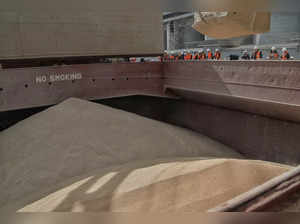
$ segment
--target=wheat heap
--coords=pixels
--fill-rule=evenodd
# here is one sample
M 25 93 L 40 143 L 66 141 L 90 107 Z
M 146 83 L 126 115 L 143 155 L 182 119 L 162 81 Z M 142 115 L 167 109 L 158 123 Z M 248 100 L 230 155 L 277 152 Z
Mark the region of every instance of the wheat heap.
M 290 167 L 272 163 L 244 160 L 242 156 L 230 148 L 196 132 L 149 119 L 130 113 L 82 100 L 76 99 L 70 99 L 60 104 L 52 107 L 27 119 L 0 133 L 0 211 L 171 211 L 175 210 L 188 211 L 203 211 L 246 191 L 290 169 Z

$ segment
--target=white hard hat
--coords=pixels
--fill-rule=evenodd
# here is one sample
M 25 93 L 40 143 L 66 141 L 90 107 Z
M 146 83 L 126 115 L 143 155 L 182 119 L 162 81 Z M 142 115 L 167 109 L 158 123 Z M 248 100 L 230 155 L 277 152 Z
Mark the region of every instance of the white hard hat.
M 258 46 L 254 46 L 254 50 L 257 50 L 258 48 Z
M 209 48 L 207 50 L 208 52 L 211 51 Z
M 243 53 L 248 53 L 248 51 L 246 50 L 244 50 Z
M 276 47 L 275 46 L 272 46 L 271 50 L 274 50 L 272 51 L 276 50 Z
M 215 51 L 219 51 L 218 47 Z
M 202 53 L 204 50 L 201 48 L 199 51 Z
M 285 51 L 287 51 L 287 48 L 282 48 L 283 53 Z

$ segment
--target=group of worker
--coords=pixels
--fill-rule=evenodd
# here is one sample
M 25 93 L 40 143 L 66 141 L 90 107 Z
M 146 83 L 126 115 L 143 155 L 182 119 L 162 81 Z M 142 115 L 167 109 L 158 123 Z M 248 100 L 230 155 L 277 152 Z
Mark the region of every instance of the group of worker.
M 277 51 L 276 47 L 273 46 L 270 51 L 269 56 L 265 59 L 274 60 L 287 60 L 291 59 L 291 57 L 287 49 L 288 48 L 282 48 L 281 53 L 281 54 Z M 258 60 L 263 59 L 263 53 L 256 45 L 250 57 L 250 55 L 247 50 L 244 50 L 242 55 L 241 58 L 243 60 Z
M 177 53 L 169 53 L 169 55 L 166 51 L 162 59 L 165 61 L 177 61 L 181 60 L 185 61 L 196 60 L 220 60 L 221 58 L 221 53 L 219 49 L 215 49 L 214 53 L 211 49 L 207 49 L 205 52 L 203 48 L 198 51 L 184 51 Z M 281 54 L 277 51 L 276 47 L 273 46 L 270 51 L 269 56 L 265 59 L 272 60 L 288 60 L 292 58 L 289 53 L 287 49 L 288 48 L 282 48 L 281 53 Z M 263 52 L 259 47 L 255 46 L 251 55 L 250 54 L 247 50 L 244 50 L 241 56 L 242 57 L 237 56 L 237 60 L 239 58 L 243 60 L 259 60 L 264 58 Z
M 221 53 L 219 49 L 216 49 L 214 53 L 211 49 L 207 49 L 205 53 L 204 49 L 200 49 L 199 51 L 185 51 L 177 53 L 172 53 L 168 54 L 166 51 L 163 58 L 165 61 L 172 60 L 170 61 L 176 60 L 174 61 L 182 60 L 186 61 L 195 60 L 207 60 L 205 59 L 212 60 L 220 60 L 221 58 Z

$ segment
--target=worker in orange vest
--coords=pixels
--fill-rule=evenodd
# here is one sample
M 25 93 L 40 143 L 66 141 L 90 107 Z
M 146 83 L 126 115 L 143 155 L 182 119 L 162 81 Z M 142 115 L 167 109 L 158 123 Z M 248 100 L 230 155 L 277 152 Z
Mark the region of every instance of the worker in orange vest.
M 207 59 L 211 59 L 209 60 L 213 59 L 213 54 L 211 50 L 209 49 L 207 49 Z
M 221 59 L 221 53 L 219 49 L 216 49 L 215 52 L 214 59 L 219 60 Z
M 193 56 L 193 60 L 199 60 L 199 53 L 198 52 L 194 52 Z
M 279 59 L 279 55 L 275 46 L 274 45 L 271 49 L 269 57 L 270 60 L 275 60 Z
M 200 49 L 199 52 L 199 60 L 205 60 L 206 59 L 206 55 L 203 49 Z
M 184 53 L 184 61 L 187 61 L 188 59 L 188 52 L 186 50 Z
M 192 59 L 192 54 L 191 56 L 190 52 L 186 52 L 184 58 L 185 61 L 188 61 Z
M 171 53 L 169 58 L 170 58 L 171 61 L 174 61 L 175 60 L 175 56 L 174 53 Z
M 284 48 L 283 47 L 282 52 L 281 60 L 289 60 L 290 59 L 290 55 L 287 49 L 288 48 Z
M 261 52 L 260 50 L 256 45 L 254 48 L 254 51 L 251 58 L 255 60 L 258 60 L 263 58 L 262 50 Z
M 188 60 L 192 60 L 193 58 L 193 52 L 191 50 L 188 54 Z

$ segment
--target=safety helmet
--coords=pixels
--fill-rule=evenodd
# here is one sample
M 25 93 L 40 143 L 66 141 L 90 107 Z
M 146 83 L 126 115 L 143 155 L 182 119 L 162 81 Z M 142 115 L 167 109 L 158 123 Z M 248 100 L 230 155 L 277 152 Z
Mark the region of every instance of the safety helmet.
M 246 50 L 243 51 L 244 54 L 249 52 Z
M 258 50 L 258 46 L 254 46 L 254 50 Z
M 283 52 L 287 51 L 287 48 L 282 48 L 282 52 Z
M 274 46 L 273 45 L 271 49 L 272 51 L 276 50 L 276 47 Z
M 217 51 L 219 51 L 218 47 L 215 51 L 219 52 Z
M 211 51 L 208 47 L 207 52 Z
M 199 51 L 201 53 L 205 52 L 203 51 L 205 50 L 201 48 Z

